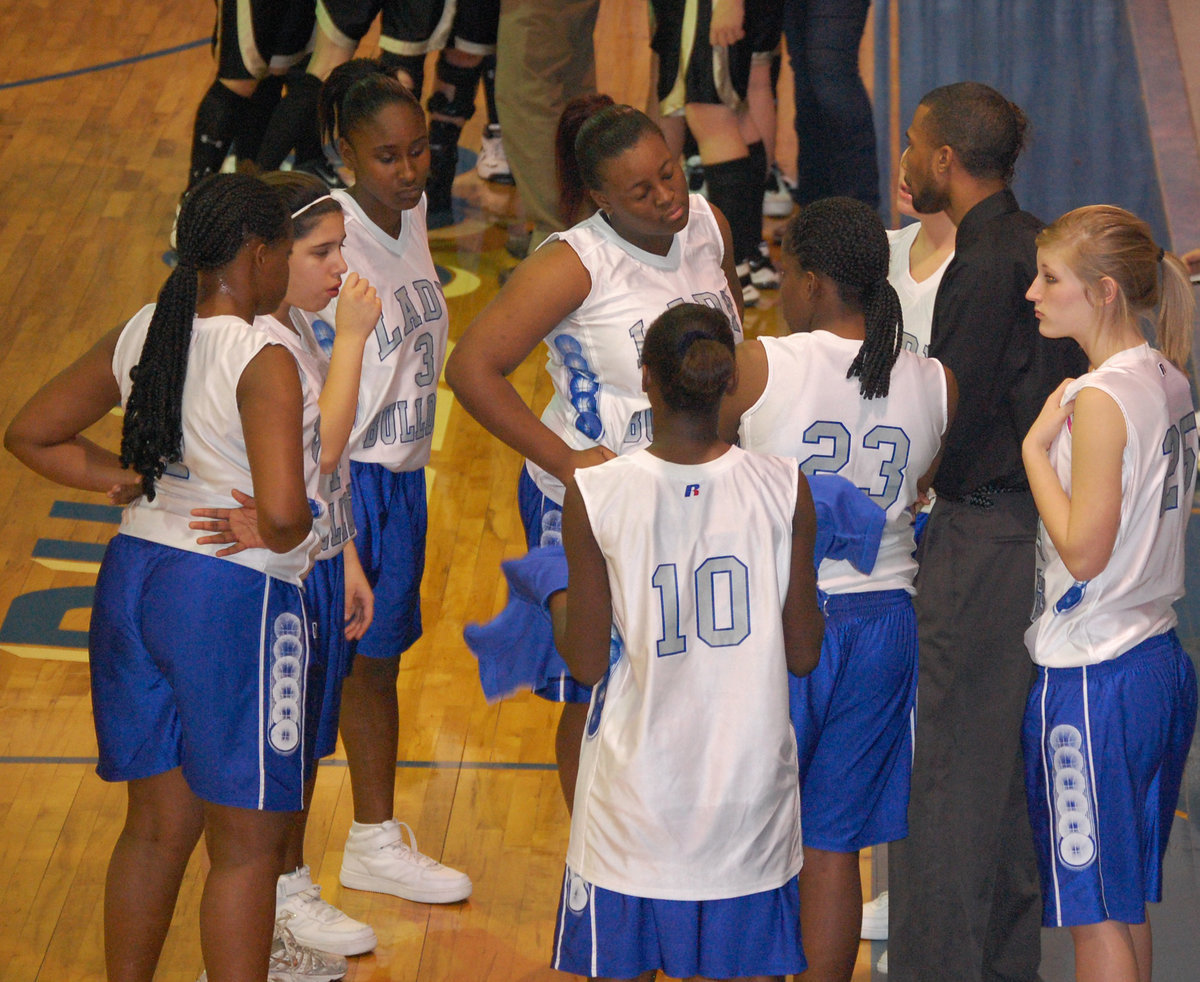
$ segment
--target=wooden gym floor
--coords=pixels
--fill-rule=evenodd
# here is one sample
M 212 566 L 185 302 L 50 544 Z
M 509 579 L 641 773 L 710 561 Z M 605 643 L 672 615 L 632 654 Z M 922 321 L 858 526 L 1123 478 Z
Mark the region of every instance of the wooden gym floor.
M 340 888 L 337 878 L 344 838 L 353 814 L 343 754 L 321 766 L 307 839 L 307 857 L 327 898 L 376 927 L 377 952 L 351 961 L 350 980 L 524 980 L 562 978 L 548 967 L 568 823 L 553 764 L 554 707 L 526 695 L 491 707 L 483 700 L 473 660 L 462 640 L 463 624 L 489 619 L 506 598 L 498 563 L 525 549 L 514 497 L 520 460 L 481 429 L 442 389 L 430 485 L 430 531 L 423 600 L 426 635 L 405 657 L 398 688 L 402 719 L 396 815 L 411 825 L 423 850 L 469 872 L 476 888 L 469 902 L 439 908 Z M 0 300 L 8 313 L 0 337 L 0 427 L 52 375 L 155 295 L 168 271 L 161 259 L 186 173 L 193 115 L 214 69 L 204 40 L 212 30 L 212 4 L 106 0 L 77 5 L 33 0 L 0 6 L 0 168 L 10 177 L 0 187 Z M 0 455 L 0 837 L 0 980 L 19 982 L 103 979 L 101 904 L 106 863 L 123 818 L 125 792 L 96 778 L 84 633 L 99 554 L 117 519 L 99 498 L 54 486 Z M 470 173 L 457 180 L 468 218 L 431 241 L 435 259 L 455 275 L 447 287 L 454 338 L 495 292 L 497 270 L 514 264 L 503 245 L 519 204 L 512 189 L 486 185 Z M 646 13 L 639 0 L 605 3 L 598 32 L 600 86 L 619 99 L 643 104 L 648 82 L 646 65 L 617 62 L 617 52 L 646 49 Z M 196 917 L 206 858 L 199 849 L 189 870 L 157 977 L 165 982 L 193 982 L 201 970 Z M 540 357 L 532 356 L 514 377 L 521 394 L 540 405 L 550 396 Z M 96 427 L 99 439 L 117 442 L 120 427 L 114 417 Z M 478 147 L 479 112 L 464 138 L 463 147 Z M 95 70 L 95 66 L 163 51 L 170 53 Z

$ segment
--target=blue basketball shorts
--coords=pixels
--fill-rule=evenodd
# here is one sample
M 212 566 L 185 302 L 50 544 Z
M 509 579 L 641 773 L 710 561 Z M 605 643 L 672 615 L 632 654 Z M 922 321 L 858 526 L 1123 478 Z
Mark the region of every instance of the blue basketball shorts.
M 98 775 L 111 782 L 151 777 L 180 766 L 190 789 L 200 798 L 220 805 L 274 811 L 301 810 L 305 777 L 311 772 L 311 759 L 306 755 L 308 718 L 306 690 L 311 659 L 311 627 L 301 588 L 228 561 L 120 534 L 107 547 L 97 582 L 89 638 L 93 708 L 99 748 Z
M 870 845 L 897 840 L 907 835 L 907 812 L 912 766 L 912 718 L 917 682 L 917 629 L 911 598 L 905 590 L 821 595 L 826 622 L 819 664 L 804 679 L 789 675 L 790 712 L 797 739 L 805 847 L 835 852 L 853 852 Z
M 356 527 L 355 543 L 365 575 L 374 592 L 374 618 L 363 638 L 350 644 L 352 653 L 374 658 L 398 657 L 421 637 L 422 629 L 420 603 L 420 587 L 424 569 L 427 514 L 424 470 L 393 472 L 379 464 L 351 460 L 351 477 L 353 513 Z
M 803 972 L 807 966 L 800 939 L 798 883 L 795 876 L 778 889 L 740 897 L 699 901 L 654 900 L 629 896 L 590 884 L 568 867 L 565 871 L 556 923 L 552 968 L 586 977 L 632 978 L 654 968 L 671 977 L 721 979 L 760 975 L 789 975 Z
M 308 689 L 308 711 L 315 724 L 309 731 L 313 736 L 309 758 L 315 762 L 336 752 L 342 685 L 352 665 L 350 645 L 345 636 L 345 591 L 343 554 L 339 552 L 336 556 L 317 561 L 305 580 L 305 593 L 314 625 L 312 669 Z
M 1144 923 L 1146 903 L 1161 901 L 1163 862 L 1196 719 L 1197 685 L 1193 666 L 1173 630 L 1143 642 L 1113 660 L 1078 668 L 1039 668 L 1027 702 L 1023 733 L 1027 799 L 1042 886 L 1044 927 L 1095 924 L 1109 919 L 1130 924 Z
M 541 546 L 562 545 L 562 505 L 546 496 L 537 486 L 526 467 L 522 467 L 518 483 L 518 508 L 526 533 L 527 547 L 531 549 Z M 553 702 L 589 703 L 592 689 L 579 683 L 566 670 L 556 674 L 547 676 L 545 683 L 532 689 L 536 695 Z

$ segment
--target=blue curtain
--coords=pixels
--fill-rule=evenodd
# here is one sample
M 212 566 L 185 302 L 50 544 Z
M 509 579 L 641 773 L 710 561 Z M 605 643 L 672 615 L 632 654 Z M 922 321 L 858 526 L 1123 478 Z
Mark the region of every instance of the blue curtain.
M 1125 0 L 899 0 L 899 133 L 904 134 L 922 94 L 939 85 L 971 79 L 992 85 L 1023 109 L 1030 121 L 1026 149 L 1018 162 L 1014 187 L 1022 206 L 1048 222 L 1073 207 L 1097 203 L 1119 204 L 1148 220 L 1160 242 L 1168 241 L 1164 207 L 1151 148 Z M 889 171 L 889 3 L 876 0 L 876 64 L 875 113 L 881 164 L 882 200 L 889 201 L 893 176 Z

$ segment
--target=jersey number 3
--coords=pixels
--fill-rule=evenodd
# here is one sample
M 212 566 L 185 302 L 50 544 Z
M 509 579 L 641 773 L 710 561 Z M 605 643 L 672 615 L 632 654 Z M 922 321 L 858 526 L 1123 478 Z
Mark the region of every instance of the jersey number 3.
M 710 647 L 726 647 L 740 645 L 750 634 L 748 568 L 734 556 L 709 557 L 696 569 L 693 580 L 695 593 L 696 635 Z M 677 567 L 674 563 L 658 565 L 651 582 L 659 594 L 662 623 L 662 637 L 657 643 L 657 656 L 664 657 L 685 653 L 687 649 L 687 635 L 681 633 L 679 585 Z

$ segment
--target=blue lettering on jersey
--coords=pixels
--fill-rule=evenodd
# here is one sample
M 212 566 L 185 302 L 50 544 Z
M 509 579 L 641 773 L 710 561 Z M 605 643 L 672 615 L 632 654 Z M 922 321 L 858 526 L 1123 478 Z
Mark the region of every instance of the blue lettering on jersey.
M 369 449 L 379 442 L 389 446 L 398 442 L 402 444 L 417 442 L 432 436 L 435 416 L 436 392 L 411 400 L 399 400 L 383 407 L 369 425 L 363 439 L 363 449 Z
M 329 476 L 329 484 L 328 491 L 330 498 L 328 505 L 330 520 L 330 531 L 322 538 L 321 551 L 348 541 L 354 537 L 355 531 L 351 500 L 351 486 L 343 486 L 341 467 L 340 463 Z
M 698 497 L 700 492 L 700 485 L 696 484 L 686 485 L 684 493 L 684 497 Z
M 624 444 L 636 446 L 653 442 L 653 414 L 651 409 L 646 409 L 634 413 L 627 427 Z
M 382 315 L 375 329 L 380 358 L 382 362 L 397 349 L 405 338 L 423 324 L 438 320 L 443 316 L 444 306 L 440 287 L 423 278 L 400 287 L 393 294 L 401 309 L 402 323 L 389 332 Z M 410 286 L 421 310 L 409 295 Z
M 186 480 L 190 479 L 190 469 L 180 461 L 176 461 L 167 464 L 164 469 L 164 476 L 168 476 Z

